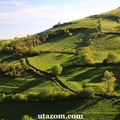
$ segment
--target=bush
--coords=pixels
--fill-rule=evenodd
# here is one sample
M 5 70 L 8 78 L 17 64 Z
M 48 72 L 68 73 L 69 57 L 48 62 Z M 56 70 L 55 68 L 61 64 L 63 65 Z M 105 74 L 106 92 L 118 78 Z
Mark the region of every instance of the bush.
M 76 42 L 77 43 L 79 44 L 83 42 L 83 39 L 81 38 L 79 39 L 77 39 Z
M 92 87 L 87 87 L 78 93 L 79 97 L 84 99 L 85 98 L 93 98 L 94 96 L 95 91 L 94 90 Z
M 21 120 L 35 120 L 33 118 L 27 115 L 24 115 Z
M 73 36 L 73 33 L 69 32 L 68 35 L 69 36 Z
M 54 65 L 52 69 L 52 73 L 56 75 L 60 75 L 62 71 L 63 67 L 62 69 L 62 65 L 61 67 L 58 63 L 57 65 Z
M 89 39 L 87 42 L 88 46 L 92 46 L 94 43 L 94 39 Z
M 120 63 L 120 59 L 119 55 L 113 52 L 110 52 L 107 57 L 106 61 L 108 64 L 112 63 L 113 64 Z
M 0 102 L 3 102 L 5 100 L 6 96 L 6 94 L 0 94 Z
M 90 64 L 88 65 L 93 65 L 94 63 L 94 61 L 92 57 L 88 55 L 84 55 L 81 57 L 80 64 L 85 65 Z
M 93 65 L 94 64 L 94 60 L 92 56 L 92 54 L 90 48 L 91 47 L 83 47 L 78 55 L 79 58 L 78 59 L 77 64 L 84 65 Z

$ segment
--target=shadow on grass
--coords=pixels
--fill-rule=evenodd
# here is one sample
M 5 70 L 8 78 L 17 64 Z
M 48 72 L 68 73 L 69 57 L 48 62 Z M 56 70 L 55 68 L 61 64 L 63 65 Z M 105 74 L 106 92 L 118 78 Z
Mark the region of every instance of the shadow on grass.
M 12 92 L 12 94 L 21 93 L 27 90 L 40 84 L 44 82 L 44 78 L 40 77 L 41 78 L 36 78 L 36 79 L 31 81 L 27 83 L 22 86 L 19 87 L 19 88 Z
M 55 101 L 39 102 L 9 102 L 1 104 L 0 115 L 0 119 L 4 119 L 7 120 L 11 119 L 12 120 L 19 120 L 23 117 L 22 116 L 27 114 L 28 115 L 32 116 L 33 118 L 37 118 L 37 115 L 40 114 L 68 114 L 72 109 L 72 111 L 76 110 L 76 113 L 78 109 L 78 113 L 81 112 L 78 108 L 82 106 L 82 111 L 84 111 L 88 108 L 87 107 L 97 104 L 97 100 L 90 100 L 92 102 L 89 102 L 89 100 L 84 101 L 85 100 L 68 100 L 66 101 Z
M 55 101 L 37 102 L 11 102 L 3 103 L 1 104 L 0 115 L 0 119 L 11 120 L 19 120 L 23 117 L 22 116 L 26 114 L 34 118 L 37 118 L 37 115 L 40 114 L 75 114 L 83 114 L 84 118 L 86 118 L 86 120 L 89 120 L 89 116 L 91 118 L 98 119 L 98 117 L 103 120 L 102 118 L 112 118 L 109 120 L 118 120 L 118 119 L 120 116 L 119 114 L 113 113 L 112 116 L 108 116 L 109 114 L 107 113 L 111 113 L 112 110 L 106 111 L 106 108 L 103 112 L 103 107 L 104 103 L 108 103 L 108 100 L 99 98 L 100 99 L 96 99 L 78 100 L 73 100 L 59 101 Z M 118 105 L 115 110 L 116 113 L 119 107 Z M 105 104 L 105 109 L 107 106 L 107 104 Z M 112 105 L 112 103 L 109 104 Z M 93 116 L 90 115 L 94 114 L 93 115 Z M 100 105 L 99 103 L 100 101 Z
M 69 79 L 69 81 L 81 81 L 87 79 L 91 79 L 90 83 L 91 82 L 93 83 L 98 82 L 96 83 L 100 82 L 101 82 L 101 78 L 102 74 L 101 76 L 102 69 L 101 71 L 100 67 L 91 67 L 90 69 L 86 70 L 86 71 L 76 75 Z M 70 75 L 71 74 L 73 73 L 71 72 L 79 72 L 80 70 L 84 70 L 85 68 L 85 67 L 81 67 L 81 69 L 77 69 L 76 71 L 71 71 Z M 88 67 L 86 67 L 86 68 L 87 68 Z M 97 77 L 94 77 L 95 76 Z M 92 80 L 92 78 L 93 78 L 93 79 Z

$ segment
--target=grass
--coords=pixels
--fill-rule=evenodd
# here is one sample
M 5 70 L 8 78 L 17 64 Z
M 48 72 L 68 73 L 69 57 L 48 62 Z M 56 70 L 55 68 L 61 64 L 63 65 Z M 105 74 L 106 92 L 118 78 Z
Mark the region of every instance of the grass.
M 60 89 L 50 80 L 44 78 L 33 74 L 31 75 L 27 74 L 29 75 L 25 78 L 14 78 L 4 77 L 0 77 L 0 93 L 12 94 L 21 93 L 26 95 L 32 93 L 39 93 L 43 90 L 51 89 L 53 91 L 59 91 Z
M 42 69 L 40 70 L 45 70 L 46 72 L 46 70 L 50 71 L 50 70 L 55 64 L 59 64 L 63 66 L 67 64 L 67 63 L 71 63 L 73 60 L 74 58 L 75 60 L 75 55 L 66 54 L 54 53 L 47 53 L 45 54 L 44 54 L 37 56 L 29 58 L 30 63 L 37 68 Z
M 50 38 L 48 42 L 47 40 L 47 42 L 42 44 L 35 48 L 38 50 L 47 50 L 51 49 L 64 50 L 75 49 L 76 46 L 75 41 L 78 37 L 82 35 L 82 33 L 77 33 L 79 34 L 75 34 L 75 35 L 70 37 L 66 36 L 59 36 L 51 39 Z
M 106 83 L 102 82 L 102 78 L 105 71 L 107 70 L 112 71 L 115 75 L 116 79 L 117 79 L 115 83 L 116 84 L 115 88 L 115 92 L 116 90 L 119 94 L 120 93 L 119 86 L 120 82 L 119 81 L 120 78 L 119 73 L 119 68 L 117 67 L 83 67 L 85 68 L 81 67 L 74 67 L 70 69 L 70 68 L 64 70 L 61 76 L 61 78 L 64 82 L 65 84 L 70 86 L 72 88 L 77 91 L 78 90 L 84 89 L 82 87 L 83 85 L 88 86 L 90 86 L 94 88 L 94 86 L 96 90 L 97 86 L 99 90 L 100 88 L 101 87 L 105 85 L 105 84 Z

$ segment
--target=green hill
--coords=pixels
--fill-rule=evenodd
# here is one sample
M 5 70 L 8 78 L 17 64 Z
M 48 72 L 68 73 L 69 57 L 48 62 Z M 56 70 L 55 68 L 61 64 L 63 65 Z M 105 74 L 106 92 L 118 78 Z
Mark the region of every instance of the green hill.
M 117 9 L 101 14 L 91 16 L 81 19 L 65 23 L 60 23 L 45 31 L 34 35 L 27 35 L 27 37 L 20 38 L 16 38 L 10 41 L 1 41 L 0 45 L 0 101 L 4 103 L 2 103 L 3 114 L 0 115 L 0 119 L 4 118 L 5 120 L 10 119 L 4 115 L 3 115 L 8 106 L 12 106 L 13 103 L 12 102 L 5 104 L 4 101 L 23 101 L 23 103 L 27 108 L 26 114 L 36 118 L 36 110 L 40 110 L 41 114 L 43 109 L 39 109 L 39 105 L 38 107 L 33 109 L 35 113 L 31 113 L 28 108 L 30 108 L 29 101 L 37 102 L 42 100 L 43 104 L 46 108 L 47 107 L 43 101 L 47 101 L 50 105 L 54 99 L 56 102 L 60 101 L 58 105 L 60 109 L 55 111 L 52 109 L 52 113 L 68 113 L 75 114 L 82 113 L 85 117 L 86 120 L 89 120 L 90 114 L 94 115 L 90 119 L 96 120 L 96 116 L 101 119 L 111 120 L 113 119 L 118 120 L 119 115 L 120 93 L 120 75 L 119 71 L 120 61 L 120 8 Z M 115 88 L 111 93 L 106 93 L 106 85 L 107 83 L 102 80 L 105 71 L 111 71 L 115 75 L 116 80 L 111 88 Z M 92 88 L 94 91 L 95 97 L 91 99 L 81 98 L 81 91 L 86 89 L 84 88 Z M 68 109 L 63 110 L 59 104 L 65 104 L 67 108 L 71 103 L 71 97 L 75 102 L 77 98 L 78 105 L 73 105 Z M 62 66 L 62 72 L 58 76 L 53 70 L 55 65 Z M 17 114 L 19 118 L 10 116 L 12 120 L 21 119 L 23 112 Z M 49 113 L 45 108 L 43 111 L 45 113 Z M 48 111 L 52 107 L 48 105 Z M 106 103 L 105 108 L 103 108 L 104 102 Z M 59 69 L 60 68 L 56 68 L 58 73 Z M 36 105 L 41 103 L 37 103 L 33 103 Z M 67 98 L 68 103 L 65 102 Z M 56 104 L 52 103 L 54 107 Z M 13 106 L 17 106 L 16 103 Z M 62 103 L 61 100 L 65 101 Z M 106 100 L 109 98 L 111 100 Z

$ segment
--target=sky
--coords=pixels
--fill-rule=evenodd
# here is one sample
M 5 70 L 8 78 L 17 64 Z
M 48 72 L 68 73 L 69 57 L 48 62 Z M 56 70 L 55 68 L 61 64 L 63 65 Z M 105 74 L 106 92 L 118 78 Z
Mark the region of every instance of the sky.
M 51 27 L 59 22 L 61 23 L 68 22 L 74 20 L 80 19 L 88 16 L 101 13 L 115 9 L 119 7 L 120 7 L 120 0 L 0 0 L 0 39 L 11 39 L 15 37 L 23 37 L 32 34 L 38 33 L 47 29 L 51 28 Z

